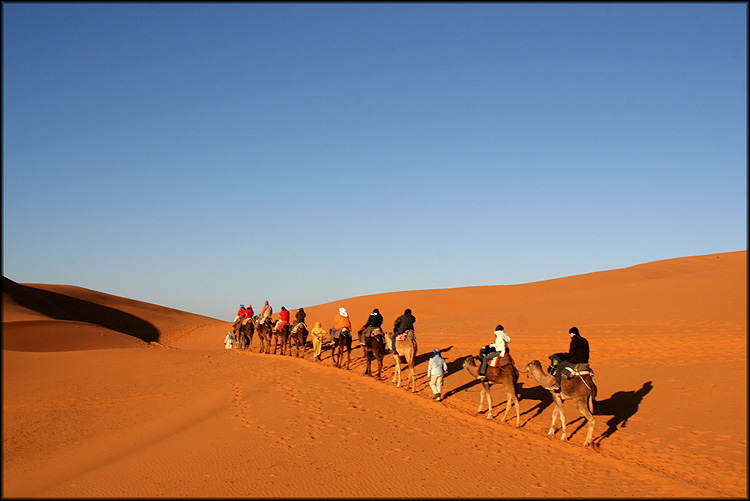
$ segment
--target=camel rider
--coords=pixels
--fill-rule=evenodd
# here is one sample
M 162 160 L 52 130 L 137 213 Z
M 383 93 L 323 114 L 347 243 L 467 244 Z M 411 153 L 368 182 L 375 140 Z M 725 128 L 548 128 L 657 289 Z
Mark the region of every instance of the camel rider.
M 254 311 L 250 303 L 245 309 L 245 318 L 252 318 L 254 315 Z
M 333 343 L 335 339 L 337 339 L 343 330 L 345 329 L 351 332 L 351 322 L 348 313 L 344 307 L 340 307 L 334 323 L 334 330 L 335 330 L 332 341 Z
M 360 332 L 360 344 L 365 346 L 365 340 L 370 334 L 373 329 L 381 327 L 383 322 L 383 318 L 378 309 L 379 308 L 375 308 L 369 316 L 367 321 Z
M 404 314 L 397 318 L 394 323 L 394 332 L 392 336 L 392 352 L 396 354 L 396 337 L 401 334 L 409 330 L 413 330 L 416 319 L 412 314 L 411 309 L 407 308 L 404 313 Z
M 565 356 L 565 360 L 558 364 L 555 374 L 555 383 L 551 388 L 553 392 L 559 392 L 560 388 L 563 369 L 568 367 L 574 369 L 578 363 L 589 363 L 589 344 L 587 340 L 580 335 L 576 326 L 569 329 L 570 340 L 569 351 Z
M 504 330 L 503 325 L 497 325 L 497 326 L 494 332 L 495 336 L 495 342 L 486 347 L 495 350 L 482 356 L 482 362 L 477 379 L 484 380 L 488 364 L 491 359 L 497 357 L 503 357 L 510 351 L 507 345 L 511 340 L 507 333 Z
M 289 325 L 290 313 L 283 305 L 279 314 L 280 319 L 276 322 L 275 329 L 279 333 L 285 325 Z
M 235 323 L 242 318 L 244 318 L 245 314 L 245 308 L 244 304 L 240 304 L 240 306 L 235 317 L 234 322 Z
M 295 315 L 295 324 L 300 323 L 304 323 L 306 317 L 306 313 L 303 308 L 299 308 L 298 312 Z
M 261 311 L 258 321 L 259 324 L 263 324 L 267 318 L 271 318 L 273 311 L 272 307 L 270 306 L 268 301 L 266 300 L 264 305 Z

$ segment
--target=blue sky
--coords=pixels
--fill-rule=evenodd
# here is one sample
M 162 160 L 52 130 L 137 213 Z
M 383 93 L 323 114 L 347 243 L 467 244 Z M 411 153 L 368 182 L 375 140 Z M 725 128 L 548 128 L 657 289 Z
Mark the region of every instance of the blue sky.
M 241 302 L 293 309 L 351 297 L 395 291 L 525 283 L 624 267 L 663 259 L 747 249 L 747 5 L 743 3 L 523 4 L 395 4 L 3 3 L 3 275 L 17 282 L 73 285 L 229 320 Z

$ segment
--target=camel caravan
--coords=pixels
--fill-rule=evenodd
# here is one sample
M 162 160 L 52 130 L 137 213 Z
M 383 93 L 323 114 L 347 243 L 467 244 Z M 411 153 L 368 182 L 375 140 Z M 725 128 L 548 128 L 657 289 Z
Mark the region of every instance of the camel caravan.
M 283 306 L 278 321 L 271 320 L 272 310 L 267 301 L 263 309 L 257 316 L 242 305 L 225 340 L 228 348 L 253 352 L 253 336 L 258 338 L 258 353 L 275 354 L 304 358 L 307 347 L 313 351 L 313 361 L 321 363 L 323 351 L 330 349 L 331 365 L 350 371 L 352 349 L 361 347 L 365 366 L 364 374 L 381 379 L 385 357 L 389 352 L 394 362 L 391 382 L 400 388 L 404 382 L 407 389 L 416 392 L 416 375 L 415 366 L 418 348 L 414 324 L 416 320 L 409 309 L 395 321 L 393 333 L 382 330 L 382 316 L 375 308 L 364 326 L 357 331 L 357 337 L 353 336 L 351 322 L 345 308 L 340 308 L 333 327 L 324 331 L 319 321 L 311 332 L 306 323 L 304 310 L 300 308 L 293 324 L 289 324 L 289 313 Z M 563 441 L 568 440 L 564 403 L 569 400 L 574 402 L 578 411 L 586 420 L 586 435 L 583 446 L 592 445 L 595 422 L 597 389 L 589 362 L 589 342 L 573 327 L 568 331 L 571 339 L 569 352 L 552 354 L 546 372 L 539 360 L 533 360 L 526 365 L 524 371 L 527 380 L 532 380 L 549 392 L 554 405 L 551 424 L 547 434 L 554 437 L 559 417 Z M 463 358 L 462 366 L 481 386 L 477 413 L 481 413 L 486 402 L 486 419 L 494 419 L 490 387 L 497 385 L 505 391 L 505 410 L 500 422 L 506 422 L 515 407 L 515 427 L 521 427 L 520 396 L 518 385 L 520 374 L 507 346 L 511 339 L 500 324 L 495 330 L 495 342 L 480 348 L 478 356 L 470 355 Z M 428 376 L 435 400 L 440 401 L 444 372 L 429 374 L 433 366 L 431 362 Z M 408 369 L 408 380 L 402 380 L 402 358 Z M 432 357 L 439 356 L 440 350 L 436 348 Z M 373 368 L 373 360 L 378 368 Z

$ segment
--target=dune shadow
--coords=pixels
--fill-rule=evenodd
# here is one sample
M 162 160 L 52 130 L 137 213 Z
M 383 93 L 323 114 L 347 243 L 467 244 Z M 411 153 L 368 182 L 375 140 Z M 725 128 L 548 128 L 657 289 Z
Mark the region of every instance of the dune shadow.
M 613 434 L 620 428 L 626 427 L 629 419 L 636 414 L 643 399 L 653 388 L 652 381 L 646 381 L 639 390 L 631 391 L 619 391 L 613 394 L 610 398 L 596 402 L 596 415 L 609 415 L 613 416 L 607 422 L 608 429 L 594 439 L 594 443 L 598 444 L 603 440 L 609 437 Z
M 3 276 L 2 290 L 18 305 L 42 314 L 53 319 L 88 323 L 93 324 L 140 339 L 146 342 L 157 342 L 159 337 L 159 331 L 154 325 L 140 318 L 120 310 L 61 294 L 15 283 L 9 279 Z

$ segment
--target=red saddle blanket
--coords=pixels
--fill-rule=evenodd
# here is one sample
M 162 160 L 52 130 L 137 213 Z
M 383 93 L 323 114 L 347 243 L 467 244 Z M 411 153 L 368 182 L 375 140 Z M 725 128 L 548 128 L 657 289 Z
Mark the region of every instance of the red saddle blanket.
M 511 358 L 510 354 L 506 354 L 505 356 L 501 357 L 494 357 L 489 360 L 487 365 L 490 367 L 499 367 L 511 364 L 513 363 L 513 359 Z
M 396 338 L 397 341 L 402 341 L 406 340 L 409 333 L 414 331 L 410 330 L 408 330 L 403 333 L 397 335 Z

